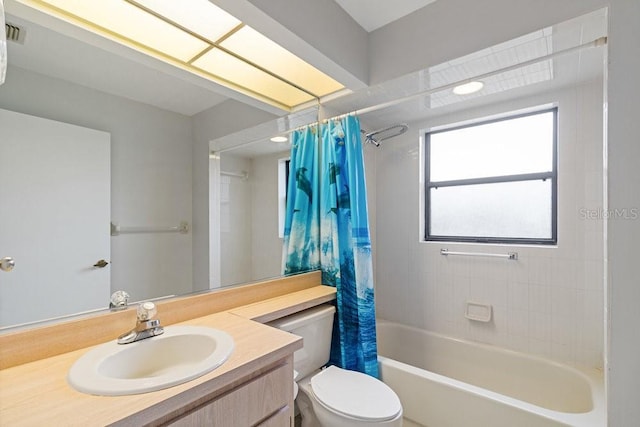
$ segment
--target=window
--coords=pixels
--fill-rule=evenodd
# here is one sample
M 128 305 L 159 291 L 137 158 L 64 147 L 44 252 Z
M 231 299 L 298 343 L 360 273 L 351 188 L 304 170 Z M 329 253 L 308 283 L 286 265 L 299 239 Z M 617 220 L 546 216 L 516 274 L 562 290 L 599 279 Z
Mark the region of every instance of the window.
M 288 158 L 278 159 L 278 234 L 279 238 L 284 238 L 284 227 L 286 212 L 287 191 L 288 187 L 289 179 L 290 159 Z
M 426 241 L 448 241 L 469 242 L 554 244 L 557 240 L 557 108 L 513 116 L 496 120 L 489 120 L 469 125 L 428 132 L 425 139 L 425 232 Z

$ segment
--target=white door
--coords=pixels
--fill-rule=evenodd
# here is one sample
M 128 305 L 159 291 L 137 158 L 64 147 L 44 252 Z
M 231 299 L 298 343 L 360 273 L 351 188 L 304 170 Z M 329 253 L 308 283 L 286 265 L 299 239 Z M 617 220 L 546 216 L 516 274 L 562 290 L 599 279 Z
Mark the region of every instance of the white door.
M 0 326 L 15 325 L 108 306 L 110 291 L 110 264 L 103 268 L 93 267 L 100 259 L 110 260 L 110 134 L 104 132 L 0 109 L 0 258 L 11 257 L 15 260 L 15 268 L 11 272 L 0 271 Z

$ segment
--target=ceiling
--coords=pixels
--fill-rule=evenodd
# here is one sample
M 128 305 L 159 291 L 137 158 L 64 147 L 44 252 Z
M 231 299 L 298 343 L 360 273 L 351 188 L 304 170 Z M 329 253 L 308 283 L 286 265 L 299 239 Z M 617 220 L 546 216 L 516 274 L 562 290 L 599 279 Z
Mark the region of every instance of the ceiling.
M 590 42 L 607 35 L 607 16 L 603 9 L 591 13 L 481 50 L 468 55 L 391 80 L 323 103 L 325 109 L 336 114 L 367 110 L 368 112 L 358 114 L 365 130 L 370 132 L 403 123 L 422 122 L 430 118 L 442 117 L 457 111 L 478 108 L 491 104 L 553 91 L 601 77 L 604 69 L 604 48 L 587 48 L 540 61 L 536 59 Z M 212 147 L 217 150 L 235 146 L 233 154 L 248 157 L 263 155 L 268 148 L 274 150 L 282 148 L 269 143 L 268 138 L 294 126 L 283 126 L 286 117 L 229 135 L 213 142 Z M 477 93 L 461 96 L 453 95 L 449 85 L 485 74 L 483 90 Z M 387 103 L 393 104 L 385 108 L 369 109 Z M 525 66 L 520 65 L 527 61 L 533 62 Z M 405 97 L 405 102 L 395 103 Z M 310 114 L 306 119 L 312 122 Z
M 399 1 L 377 0 L 335 0 L 358 24 L 368 32 L 373 31 L 413 12 L 436 1 L 437 0 L 407 0 Z
M 604 48 L 587 48 L 541 61 L 537 59 L 579 46 L 607 35 L 607 17 L 604 8 L 577 18 L 557 24 L 481 50 L 465 56 L 358 91 L 350 95 L 327 102 L 326 106 L 333 111 L 350 112 L 427 92 L 425 96 L 416 97 L 390 107 L 368 112 L 360 117 L 362 121 L 378 128 L 445 115 L 454 111 L 474 108 L 491 103 L 548 92 L 594 79 L 602 75 L 604 67 Z M 454 95 L 449 86 L 482 75 L 490 75 L 482 79 L 485 85 L 479 93 L 461 96 Z M 534 62 L 522 67 L 528 61 Z M 443 87 L 448 89 L 436 90 Z

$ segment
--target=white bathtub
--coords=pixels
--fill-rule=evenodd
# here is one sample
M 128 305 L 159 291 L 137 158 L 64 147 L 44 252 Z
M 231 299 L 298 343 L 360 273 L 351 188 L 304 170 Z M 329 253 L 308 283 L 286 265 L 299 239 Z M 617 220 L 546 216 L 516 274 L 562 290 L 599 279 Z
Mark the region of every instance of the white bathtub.
M 601 427 L 606 426 L 606 417 L 602 375 L 598 370 L 588 371 L 579 370 L 545 359 L 495 347 L 452 338 L 399 324 L 378 320 L 378 345 L 381 379 L 397 393 L 402 403 L 406 419 L 427 427 L 509 427 L 560 426 Z

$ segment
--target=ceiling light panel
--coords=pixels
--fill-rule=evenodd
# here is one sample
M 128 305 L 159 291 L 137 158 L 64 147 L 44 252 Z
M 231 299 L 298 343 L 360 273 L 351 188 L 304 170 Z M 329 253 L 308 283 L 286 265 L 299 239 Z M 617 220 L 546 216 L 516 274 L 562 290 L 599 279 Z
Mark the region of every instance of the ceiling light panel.
M 345 88 L 341 84 L 304 61 L 279 45 L 248 26 L 242 28 L 220 43 L 220 46 L 235 53 L 248 61 L 272 72 L 299 87 L 317 96 L 324 96 Z
M 212 74 L 255 93 L 259 94 L 288 106 L 295 106 L 313 100 L 313 96 L 288 84 L 269 74 L 223 51 L 216 48 L 211 50 L 192 62 L 192 65 L 205 72 Z
M 137 4 L 165 18 L 214 43 L 241 24 L 241 21 L 212 3 L 208 0 L 189 0 L 189 2 L 172 0 L 128 0 L 132 3 Z
M 88 1 L 84 0 L 40 0 L 44 4 L 52 6 L 64 13 L 72 15 L 87 24 L 96 26 L 113 34 L 122 36 L 131 41 L 164 54 L 181 61 L 188 61 L 202 51 L 207 48 L 208 44 L 180 29 L 152 15 L 129 3 L 119 0 Z

